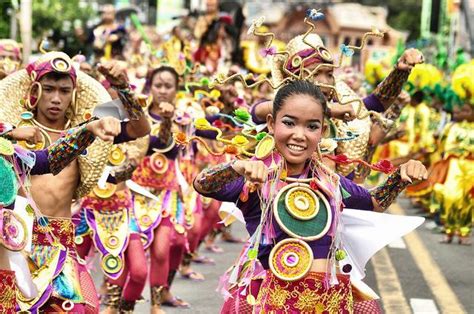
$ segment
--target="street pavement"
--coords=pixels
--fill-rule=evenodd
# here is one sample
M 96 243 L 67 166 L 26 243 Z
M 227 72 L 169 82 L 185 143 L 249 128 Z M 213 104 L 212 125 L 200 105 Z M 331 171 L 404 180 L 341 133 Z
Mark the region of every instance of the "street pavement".
M 428 220 L 415 231 L 389 245 L 374 256 L 367 266 L 367 275 L 364 281 L 381 297 L 381 303 L 385 313 L 422 313 L 426 314 L 437 313 L 474 313 L 474 251 L 472 246 L 462 246 L 455 243 L 449 245 L 438 243 L 442 236 L 428 229 L 432 222 Z M 201 283 L 184 279 L 177 276 L 171 291 L 191 304 L 191 309 L 183 309 L 163 308 L 168 313 L 218 313 L 223 300 L 216 290 L 219 278 L 238 256 L 241 249 L 241 244 L 234 244 L 217 241 L 218 245 L 224 249 L 226 253 L 216 254 L 202 249 L 200 253 L 216 260 L 216 265 L 203 265 L 193 264 L 194 270 L 203 274 L 207 279 Z M 388 211 L 393 214 L 420 215 L 419 210 L 412 207 L 408 199 L 400 198 L 397 204 L 393 205 Z M 137 304 L 135 313 L 149 313 L 149 288 L 147 284 L 143 295 L 147 302 Z M 242 224 L 234 224 L 232 230 L 234 235 L 240 237 L 247 236 Z M 94 273 L 95 283 L 100 283 L 102 276 L 96 269 Z

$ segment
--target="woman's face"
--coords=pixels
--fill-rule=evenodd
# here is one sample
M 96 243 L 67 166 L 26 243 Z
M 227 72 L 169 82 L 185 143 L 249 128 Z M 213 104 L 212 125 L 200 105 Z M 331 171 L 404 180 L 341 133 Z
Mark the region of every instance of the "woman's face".
M 275 118 L 269 113 L 267 120 L 269 130 L 274 136 L 277 148 L 287 162 L 289 174 L 297 174 L 302 171 L 306 161 L 311 158 L 312 154 L 315 152 L 320 141 L 323 131 L 323 123 L 324 119 L 322 106 L 319 101 L 311 96 L 303 94 L 296 94 L 290 96 L 284 100 L 282 105 Z
M 151 92 L 153 99 L 153 103 L 156 104 L 163 103 L 161 102 L 173 103 L 175 99 L 177 91 L 177 83 L 173 74 L 167 71 L 163 71 L 158 73 L 154 75 L 151 86 Z

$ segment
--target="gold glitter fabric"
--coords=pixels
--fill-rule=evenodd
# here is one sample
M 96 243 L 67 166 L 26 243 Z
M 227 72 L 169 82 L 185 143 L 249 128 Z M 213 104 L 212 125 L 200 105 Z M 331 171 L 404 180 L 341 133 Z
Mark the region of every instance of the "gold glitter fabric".
M 6 270 L 0 270 L 0 313 L 5 313 L 9 314 L 11 313 L 15 313 L 16 301 L 16 294 L 15 275 L 14 271 Z
M 271 271 L 267 271 L 266 277 L 263 282 L 259 292 L 255 308 L 254 313 L 319 313 L 323 314 L 336 313 L 353 313 L 353 299 L 351 286 L 349 276 L 345 275 L 337 275 L 339 283 L 331 287 L 324 285 L 325 273 L 311 272 L 306 276 L 300 280 L 289 282 L 278 279 Z

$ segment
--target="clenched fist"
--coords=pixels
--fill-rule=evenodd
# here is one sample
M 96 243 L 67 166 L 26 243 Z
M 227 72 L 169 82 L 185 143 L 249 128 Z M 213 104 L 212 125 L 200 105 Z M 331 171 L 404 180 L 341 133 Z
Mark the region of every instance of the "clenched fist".
M 406 71 L 410 70 L 417 64 L 425 63 L 424 62 L 424 57 L 422 53 L 422 52 L 417 49 L 413 48 L 412 48 L 405 50 L 401 57 L 399 59 L 397 63 L 397 69 Z
M 166 102 L 161 102 L 158 107 L 159 111 L 159 115 L 163 117 L 164 118 L 172 118 L 174 114 L 175 109 L 174 105 L 171 104 Z
M 245 177 L 249 181 L 253 183 L 263 183 L 267 180 L 268 174 L 268 169 L 266 165 L 262 161 L 258 160 L 259 161 L 253 160 L 239 160 L 232 164 L 232 168 L 239 174 Z
M 37 127 L 21 127 L 13 129 L 10 133 L 9 133 L 12 138 L 17 141 L 25 141 L 29 144 L 33 145 L 38 143 L 42 141 L 42 136 L 39 128 Z
M 113 141 L 115 136 L 119 135 L 121 131 L 121 125 L 119 120 L 115 118 L 111 117 L 106 117 L 90 122 L 86 126 L 87 130 L 94 134 L 97 137 L 104 141 Z
M 100 73 L 104 75 L 111 85 L 119 87 L 126 87 L 128 84 L 128 80 L 126 72 L 127 64 L 124 62 L 113 60 L 103 64 L 99 64 L 97 69 Z
M 416 160 L 409 160 L 409 161 L 405 163 L 400 166 L 400 174 L 401 178 L 403 181 L 407 181 L 411 183 L 413 182 L 412 179 L 417 180 L 426 180 L 428 177 L 428 172 L 426 168 L 420 161 Z

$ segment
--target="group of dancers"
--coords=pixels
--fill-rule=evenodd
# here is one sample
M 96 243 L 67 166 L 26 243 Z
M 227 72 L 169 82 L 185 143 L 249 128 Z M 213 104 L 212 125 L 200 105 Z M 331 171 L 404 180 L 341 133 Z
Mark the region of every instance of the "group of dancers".
M 343 46 L 338 56 L 329 51 L 314 30 L 323 13 L 309 9 L 303 22 L 309 30 L 284 44 L 271 45 L 275 36 L 262 25 L 263 19 L 255 20 L 249 30 L 264 51 L 246 51 L 260 54 L 260 75 L 246 73 L 234 63 L 233 45 L 227 36 L 233 21 L 216 14 L 211 2 L 209 12 L 199 21 L 205 28 L 199 46 L 192 52 L 193 42 L 175 31 L 158 46 L 146 44 L 147 54 L 133 48 L 127 61 L 112 58 L 106 48 L 98 64 L 92 65 L 80 56 L 71 58 L 62 52 L 48 51 L 21 69 L 21 46 L 10 40 L 0 40 L 0 52 L 6 53 L 1 62 L 3 77 L 0 82 L 0 233 L 0 311 L 97 313 L 102 302 L 103 313 L 132 313 L 148 282 L 151 313 L 164 313 L 163 306 L 190 307 L 187 302 L 171 294 L 175 275 L 199 282 L 205 277 L 192 269 L 192 262 L 213 262 L 198 253 L 201 244 L 216 252 L 219 248 L 213 243 L 216 233 L 235 220 L 243 219 L 249 235 L 235 264 L 221 277 L 218 288 L 225 298 L 221 313 L 381 313 L 377 295 L 362 281 L 366 260 L 386 243 L 374 239 L 403 234 L 415 228 L 420 222 L 406 221 L 410 227 L 381 225 L 370 239 L 354 239 L 350 226 L 373 225 L 375 221 L 390 221 L 390 215 L 382 214 L 409 185 L 407 193 L 437 216 L 437 221 L 444 224 L 448 243 L 458 234 L 460 243 L 468 244 L 472 221 L 473 187 L 470 179 L 474 143 L 473 124 L 472 61 L 453 72 L 451 87 L 437 94 L 443 80 L 421 87 L 424 58 L 420 50 L 406 49 L 383 80 L 369 93 L 358 89 L 351 75 L 337 74 L 345 58 L 364 47 L 368 37 L 384 35 L 376 30 L 364 36 L 361 46 Z M 98 263 L 105 278 L 102 287 L 95 287 L 89 271 L 90 263 Z M 403 88 L 411 83 L 411 100 Z M 111 32 L 110 42 L 119 40 L 118 34 Z M 448 101 L 452 108 L 440 111 Z M 375 187 L 368 189 L 363 185 L 370 182 Z

